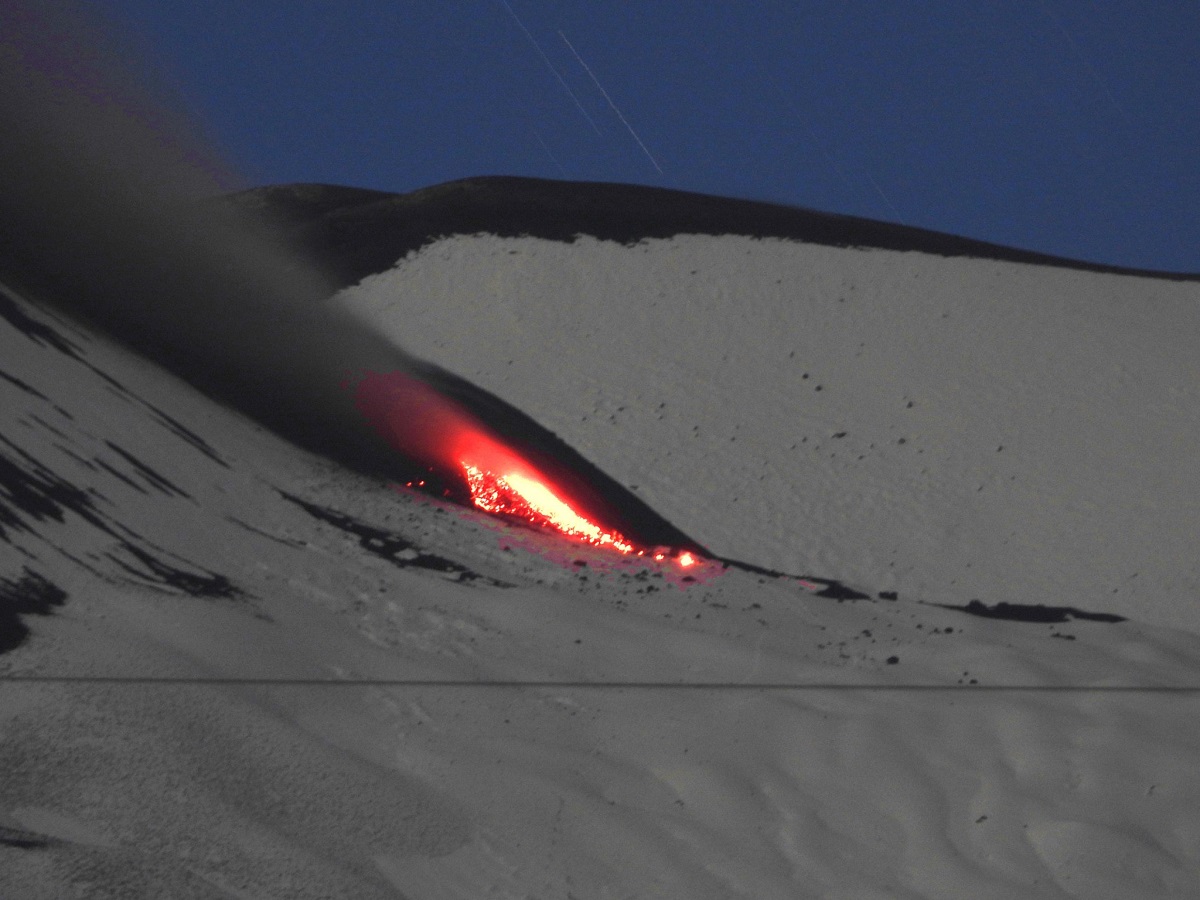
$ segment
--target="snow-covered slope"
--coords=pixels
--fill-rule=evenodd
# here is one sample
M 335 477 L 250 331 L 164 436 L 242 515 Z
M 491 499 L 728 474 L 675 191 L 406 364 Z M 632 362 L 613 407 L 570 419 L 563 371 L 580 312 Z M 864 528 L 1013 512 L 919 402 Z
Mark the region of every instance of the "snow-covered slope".
M 1106 611 L 1200 631 L 1200 473 L 1192 459 L 1200 440 L 1200 284 L 896 250 L 834 248 L 769 238 L 697 236 L 650 240 L 633 247 L 583 237 L 576 243 L 461 235 L 432 245 L 342 294 L 345 303 L 380 330 L 419 348 L 430 360 L 482 384 L 538 419 L 682 529 L 718 553 L 784 571 L 823 570 L 866 587 L 944 603 L 1012 601 L 1024 597 Z
M 1197 284 L 1013 261 L 706 234 L 621 243 L 427 234 L 413 254 L 334 300 L 401 344 L 523 409 L 712 550 L 758 566 L 843 581 L 866 599 L 818 596 L 822 584 L 709 562 L 687 577 L 673 565 L 637 564 L 400 489 L 301 450 L 24 292 L 0 295 L 0 566 L 2 610 L 44 609 L 3 620 L 12 648 L 0 658 L 0 896 L 231 897 L 1190 897 L 1199 890 L 1196 567 L 1184 548 L 1197 520 L 1191 467 Z M 1040 622 L 969 615 L 955 608 L 973 599 Z M 1120 613 L 1127 621 L 1092 621 L 1084 613 Z

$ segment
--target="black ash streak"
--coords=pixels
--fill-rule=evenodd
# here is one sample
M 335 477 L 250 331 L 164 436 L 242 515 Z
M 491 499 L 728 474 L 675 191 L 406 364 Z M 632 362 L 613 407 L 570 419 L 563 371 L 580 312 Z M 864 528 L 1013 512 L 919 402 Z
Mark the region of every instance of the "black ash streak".
M 294 539 L 284 538 L 268 532 L 249 524 L 234 516 L 226 515 L 225 519 L 240 528 L 284 546 L 294 549 L 302 548 L 304 546 L 303 542 Z
M 0 369 L 0 380 L 6 381 L 27 394 L 41 400 L 49 400 L 45 396 L 28 384 L 20 379 L 5 372 Z M 0 296 L 0 301 L 4 298 Z
M 140 398 L 135 398 L 148 409 L 159 423 L 173 434 L 190 445 L 220 466 L 226 469 L 232 468 L 215 449 L 194 432 L 184 426 L 176 420 L 152 404 Z
M 941 608 L 963 612 L 972 615 L 987 618 L 1030 623 L 1063 623 L 1074 619 L 1110 623 L 1117 623 L 1127 621 L 1126 617 L 1114 614 L 1089 612 L 1070 606 L 1050 606 L 1039 604 L 1018 604 L 1002 602 L 989 606 L 974 598 L 965 605 L 941 604 L 930 604 Z
M 63 523 L 70 512 L 114 540 L 114 547 L 104 556 L 132 581 L 199 597 L 234 598 L 243 594 L 225 575 L 203 569 L 158 547 L 100 511 L 94 501 L 102 496 L 93 488 L 85 489 L 58 474 L 0 433 L 0 539 L 11 544 L 14 533 L 39 534 L 38 523 L 49 521 Z M 208 444 L 87 360 L 81 348 L 61 335 L 54 327 L 27 313 L 17 299 L 0 291 L 0 318 L 41 346 L 61 353 L 84 366 L 108 385 L 116 395 L 146 408 L 157 422 L 220 465 L 229 468 Z M 104 470 L 134 491 L 147 495 L 144 485 L 166 496 L 191 499 L 188 493 L 114 441 L 104 441 L 109 450 L 131 468 L 128 474 L 101 458 L 86 459 L 62 443 L 54 446 L 90 471 Z M 70 438 L 31 412 L 29 419 L 69 444 Z M 49 398 L 30 388 L 25 392 L 49 404 Z M 55 407 L 69 421 L 70 414 Z M 76 560 L 95 574 L 94 568 Z
M 347 514 L 309 502 L 280 490 L 282 498 L 298 506 L 314 518 L 354 537 L 362 548 L 400 569 L 412 568 L 421 569 L 448 576 L 465 583 L 479 582 L 493 587 L 510 588 L 514 585 L 485 576 L 447 558 L 417 549 L 413 543 L 398 535 L 362 522 Z
M 105 444 L 129 464 L 151 487 L 168 496 L 176 496 L 191 499 L 191 495 L 184 491 L 131 453 L 125 450 L 110 440 L 105 440 Z
M 54 838 L 25 830 L 0 826 L 0 846 L 23 850 L 39 850 L 59 844 L 60 842 Z M 0 652 L 4 652 L 1 647 Z
M 96 508 L 92 493 L 60 476 L 0 435 L 0 540 L 10 543 L 17 532 L 33 535 L 38 533 L 37 523 L 48 521 L 63 523 L 68 513 L 75 515 L 113 540 L 116 546 L 106 556 L 133 580 L 162 589 L 172 589 L 196 597 L 236 598 L 242 593 L 226 576 L 208 571 L 185 560 L 178 560 L 189 568 L 182 568 L 167 559 L 168 554 L 133 531 L 106 516 Z
M 194 597 L 235 599 L 242 596 L 242 591 L 233 584 L 228 577 L 211 571 L 187 571 L 162 560 L 133 542 L 123 541 L 119 546 L 119 551 L 129 555 L 135 560 L 134 565 L 122 560 L 116 551 L 107 554 L 108 559 L 135 579 L 143 579 L 160 588 L 166 587 Z
M 147 410 L 158 424 L 221 467 L 229 470 L 229 465 L 211 445 L 180 422 L 134 392 L 121 382 L 89 361 L 80 347 L 67 339 L 51 326 L 27 313 L 17 299 L 0 285 L 0 317 L 39 345 L 62 353 L 85 367 L 107 384 L 116 395 Z M 50 403 L 50 399 L 22 380 L 0 369 L 0 378 L 35 398 Z M 53 408 L 68 420 L 74 419 L 70 413 L 58 406 Z M 61 435 L 56 429 L 35 416 L 35 420 L 44 427 Z M 127 454 L 110 443 L 110 447 L 123 456 Z M 136 467 L 142 467 L 141 463 L 130 461 Z M 45 315 L 46 309 L 38 309 Z
M 0 540 L 8 541 L 10 532 L 21 531 L 29 533 L 33 531 L 26 519 L 38 522 L 49 519 L 62 523 L 66 511 L 71 511 L 94 524 L 99 522 L 99 513 L 94 509 L 90 495 L 84 490 L 53 473 L 0 434 L 0 534 Z
M 145 496 L 149 496 L 149 492 L 143 487 L 114 467 L 97 457 L 92 461 L 86 461 L 84 464 L 93 469 L 98 468 L 102 469 L 122 482 L 131 489 Z

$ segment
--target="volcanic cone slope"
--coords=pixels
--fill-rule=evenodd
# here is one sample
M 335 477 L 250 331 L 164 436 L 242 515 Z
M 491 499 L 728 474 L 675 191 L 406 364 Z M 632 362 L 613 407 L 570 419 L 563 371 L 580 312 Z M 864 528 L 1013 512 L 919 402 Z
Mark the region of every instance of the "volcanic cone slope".
M 0 297 L 0 624 L 5 628 L 0 687 L 0 895 L 219 898 L 566 896 L 795 897 L 1193 897 L 1200 888 L 1194 809 L 1200 804 L 1194 533 L 1196 283 L 901 249 L 852 249 L 779 238 L 684 233 L 634 243 L 450 234 L 403 249 L 333 301 L 375 333 L 521 411 L 708 548 L 753 566 L 638 561 L 411 492 L 299 448 L 154 363 L 17 289 Z M 773 572 L 837 577 L 871 599 L 819 596 L 821 584 Z M 323 405 L 296 396 L 290 409 L 328 423 Z

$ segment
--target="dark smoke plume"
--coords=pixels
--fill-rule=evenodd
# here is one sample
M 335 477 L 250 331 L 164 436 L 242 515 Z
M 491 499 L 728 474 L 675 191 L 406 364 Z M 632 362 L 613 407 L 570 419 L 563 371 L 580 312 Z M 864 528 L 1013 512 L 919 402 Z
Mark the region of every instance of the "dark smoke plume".
M 343 284 L 266 222 L 219 197 L 238 181 L 171 103 L 108 28 L 67 1 L 0 0 L 0 282 L 98 326 L 213 397 L 249 415 L 292 441 L 361 471 L 400 482 L 425 475 L 422 459 L 402 451 L 410 442 L 448 441 L 449 435 L 413 435 L 397 449 L 369 424 L 356 404 L 355 390 L 369 373 L 406 373 L 470 415 L 580 499 L 592 498 L 627 535 L 646 544 L 701 548 L 526 415 L 462 379 L 416 359 L 327 302 Z M 393 435 L 422 427 L 412 410 L 399 401 L 388 413 Z
M 350 372 L 409 370 L 413 362 L 403 351 L 324 303 L 337 289 L 332 279 L 278 236 L 215 198 L 239 182 L 166 98 L 166 94 L 111 29 L 74 3 L 4 0 L 0 5 L 0 280 L 98 326 L 221 401 L 233 405 L 306 446 L 382 474 L 397 465 L 395 455 L 363 425 L 342 382 Z

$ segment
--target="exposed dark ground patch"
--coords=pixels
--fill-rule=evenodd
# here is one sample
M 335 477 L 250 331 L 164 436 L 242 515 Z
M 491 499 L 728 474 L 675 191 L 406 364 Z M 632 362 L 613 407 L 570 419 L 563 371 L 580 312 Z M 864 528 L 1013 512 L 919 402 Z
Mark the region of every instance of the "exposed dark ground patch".
M 1088 612 L 1075 607 L 1017 604 L 1002 602 L 989 606 L 976 599 L 964 605 L 940 604 L 930 604 L 946 609 L 956 610 L 980 617 L 1032 623 L 1063 623 L 1073 619 L 1111 623 L 1127 621 L 1126 617 L 1114 614 Z
M 477 582 L 496 587 L 513 587 L 513 585 L 485 576 L 447 558 L 419 550 L 409 541 L 395 534 L 364 523 L 348 515 L 316 504 L 310 503 L 280 490 L 280 496 L 303 509 L 313 517 L 355 537 L 362 548 L 399 568 L 417 568 L 448 575 L 457 575 L 459 580 L 465 582 Z
M 814 592 L 816 596 L 826 598 L 835 599 L 839 601 L 848 600 L 868 600 L 872 599 L 869 595 L 858 591 L 847 586 L 838 581 L 810 576 L 801 576 L 803 580 L 813 582 L 823 586 L 821 590 Z
M 159 588 L 168 588 L 195 597 L 226 599 L 242 598 L 246 595 L 226 576 L 203 567 L 158 545 L 121 522 L 110 521 L 102 529 L 117 540 L 116 547 L 105 555 L 108 559 L 132 578 Z
M 116 545 L 104 556 L 135 582 L 200 597 L 233 598 L 243 594 L 225 575 L 202 568 L 157 546 L 98 510 L 94 501 L 102 496 L 93 488 L 86 489 L 64 478 L 0 434 L 0 539 L 10 543 L 13 532 L 36 533 L 36 524 L 47 520 L 62 523 L 70 512 L 112 539 Z M 170 416 L 148 403 L 119 381 L 84 358 L 81 348 L 49 325 L 27 314 L 18 302 L 5 291 L 0 291 L 0 317 L 38 344 L 62 352 L 94 373 L 118 396 L 147 410 L 161 426 L 226 469 L 230 467 L 211 446 Z M 90 461 L 62 445 L 59 449 L 93 472 L 100 467 L 132 489 L 147 496 L 147 487 L 168 497 L 191 499 L 188 493 L 126 449 L 107 439 L 107 447 L 131 468 L 127 473 L 97 457 Z M 9 375 L 5 379 L 47 403 L 48 398 Z M 32 420 L 69 443 L 69 437 L 32 414 Z M 82 559 L 74 561 L 99 575 Z M 69 420 L 68 412 L 56 407 Z
M 16 580 L 0 577 L 0 655 L 20 645 L 29 636 L 29 629 L 21 620 L 21 616 L 33 615 L 46 616 L 51 614 L 54 607 L 62 606 L 67 598 L 67 592 L 38 573 L 24 567 L 20 576 Z M 1 839 L 5 829 L 0 829 Z
M 856 601 L 873 599 L 870 595 L 856 590 L 836 580 L 807 575 L 795 575 L 736 560 L 710 556 L 730 568 L 735 568 L 749 573 L 772 578 L 780 578 L 807 582 L 820 587 L 820 590 L 813 591 L 814 596 L 842 601 L 851 600 Z
M 123 571 L 142 582 L 176 590 L 194 596 L 229 598 L 240 596 L 242 592 L 225 576 L 176 558 L 186 569 L 169 560 L 170 554 L 101 513 L 95 506 L 92 493 L 59 476 L 4 437 L 0 435 L 0 539 L 12 544 L 9 536 L 15 532 L 36 533 L 34 524 L 48 520 L 63 523 L 68 513 L 74 514 L 113 540 L 117 546 L 107 557 Z
M 39 522 L 49 519 L 62 523 L 65 511 L 71 511 L 98 526 L 101 520 L 88 493 L 52 472 L 4 437 L 0 435 L 0 540 L 7 540 L 11 531 L 32 532 L 26 518 Z
M 585 235 L 629 245 L 651 238 L 667 238 L 682 234 L 735 235 L 782 238 L 835 247 L 860 247 L 922 252 L 948 257 L 973 257 L 1121 274 L 1141 274 L 1177 280 L 1200 280 L 1200 275 L 1149 272 L 1075 261 L 922 229 L 796 207 L 627 184 L 558 181 L 506 176 L 467 178 L 403 194 L 325 185 L 302 184 L 262 187 L 233 195 L 228 200 L 239 208 L 261 214 L 282 227 L 290 238 L 331 266 L 335 276 L 347 285 L 392 267 L 400 258 L 446 235 L 485 233 L 506 237 L 530 236 L 567 243 Z

